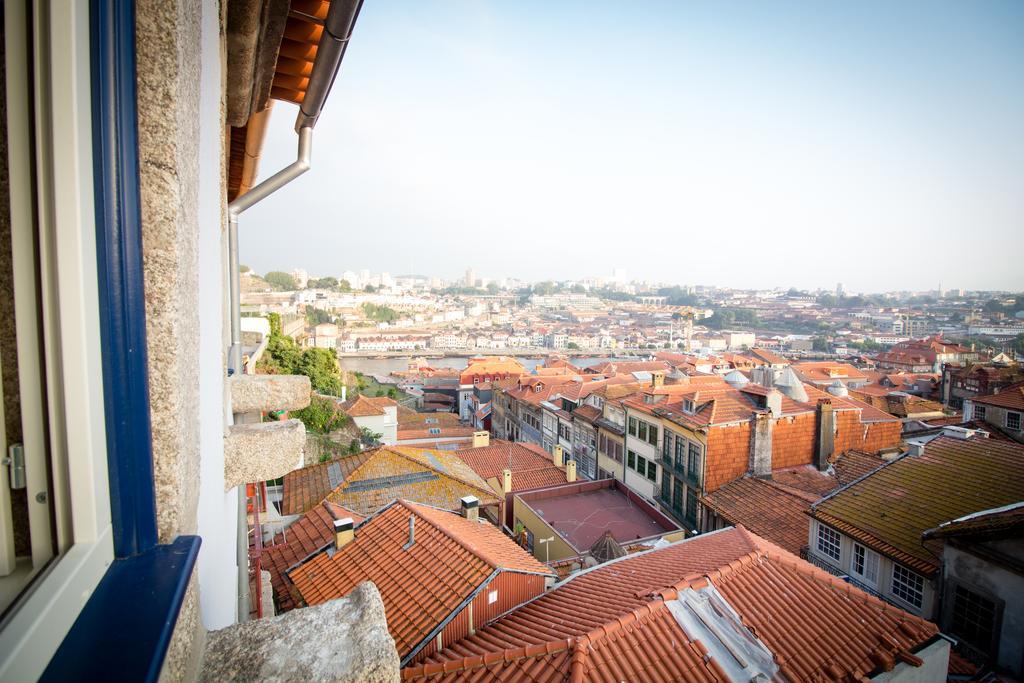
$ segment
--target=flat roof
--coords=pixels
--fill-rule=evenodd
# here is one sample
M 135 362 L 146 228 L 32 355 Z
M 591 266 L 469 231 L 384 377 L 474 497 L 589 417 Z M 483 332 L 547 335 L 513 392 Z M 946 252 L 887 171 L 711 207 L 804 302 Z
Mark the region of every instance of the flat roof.
M 590 549 L 593 545 L 606 531 L 610 531 L 615 540 L 621 544 L 671 531 L 666 528 L 617 488 L 602 488 L 600 489 L 529 501 L 530 507 L 576 549 L 582 552 Z

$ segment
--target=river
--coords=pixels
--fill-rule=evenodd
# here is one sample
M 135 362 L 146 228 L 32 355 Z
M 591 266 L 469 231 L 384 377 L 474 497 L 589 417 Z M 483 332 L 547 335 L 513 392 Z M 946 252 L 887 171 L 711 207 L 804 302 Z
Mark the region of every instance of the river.
M 344 357 L 340 359 L 342 369 L 351 372 L 359 372 L 370 375 L 389 375 L 392 371 L 406 371 L 410 359 L 417 356 L 380 359 Z M 438 368 L 444 367 L 453 368 L 461 370 L 467 367 L 469 361 L 468 357 L 452 357 L 426 359 L 430 366 Z M 588 367 L 604 361 L 637 361 L 641 358 L 577 357 L 568 360 L 579 367 Z M 517 359 L 531 374 L 536 366 L 543 364 L 544 359 L 538 359 L 521 357 Z

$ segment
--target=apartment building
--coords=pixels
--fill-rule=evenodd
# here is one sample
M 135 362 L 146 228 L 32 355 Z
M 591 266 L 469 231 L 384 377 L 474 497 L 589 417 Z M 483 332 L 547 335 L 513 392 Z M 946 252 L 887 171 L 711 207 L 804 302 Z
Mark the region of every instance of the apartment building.
M 971 421 L 982 422 L 997 429 L 1016 441 L 1024 443 L 1024 393 L 1024 382 L 1020 382 L 999 390 L 993 394 L 978 396 L 964 401 L 964 421 Z
M 812 506 L 808 559 L 832 572 L 849 576 L 854 584 L 912 613 L 933 621 L 939 619 L 939 597 L 942 556 L 941 544 L 924 541 L 923 533 L 949 520 L 1024 500 L 1024 479 L 1016 475 L 1024 448 L 1016 443 L 964 435 L 942 436 L 830 494 Z

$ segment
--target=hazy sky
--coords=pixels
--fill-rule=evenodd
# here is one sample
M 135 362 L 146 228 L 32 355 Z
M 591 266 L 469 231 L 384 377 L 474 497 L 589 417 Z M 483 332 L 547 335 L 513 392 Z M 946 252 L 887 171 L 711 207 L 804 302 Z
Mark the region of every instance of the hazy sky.
M 833 287 L 840 280 L 849 291 L 946 287 L 1024 289 L 1024 1 L 787 2 L 366 0 L 340 74 L 316 130 L 312 171 L 244 215 L 241 225 L 242 260 L 258 271 L 303 267 L 318 276 L 359 269 L 456 277 L 472 264 L 479 276 L 564 279 L 606 275 L 616 266 L 641 279 L 747 287 Z M 294 107 L 278 103 L 266 141 L 260 175 L 267 176 L 295 158 Z

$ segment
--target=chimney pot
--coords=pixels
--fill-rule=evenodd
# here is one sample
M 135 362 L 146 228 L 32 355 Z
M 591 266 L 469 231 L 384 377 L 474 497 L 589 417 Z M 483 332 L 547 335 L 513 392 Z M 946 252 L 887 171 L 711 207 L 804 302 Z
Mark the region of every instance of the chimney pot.
M 502 488 L 504 493 L 510 493 L 512 490 L 512 473 L 510 469 L 504 469 L 502 473 Z
M 468 495 L 460 498 L 462 516 L 471 521 L 477 521 L 479 518 L 479 500 L 476 496 Z
M 552 452 L 552 457 L 553 463 L 556 467 L 561 468 L 564 466 L 564 459 L 563 450 L 560 445 L 554 445 Z
M 340 549 L 349 543 L 354 539 L 354 522 L 352 518 L 347 517 L 345 518 L 337 519 L 333 521 L 334 532 L 335 536 L 335 548 Z
M 566 464 L 566 478 L 567 482 L 572 483 L 577 480 L 577 465 L 575 460 L 569 460 Z
M 489 437 L 490 435 L 488 431 L 474 431 L 472 443 L 473 448 L 485 447 L 489 446 Z

